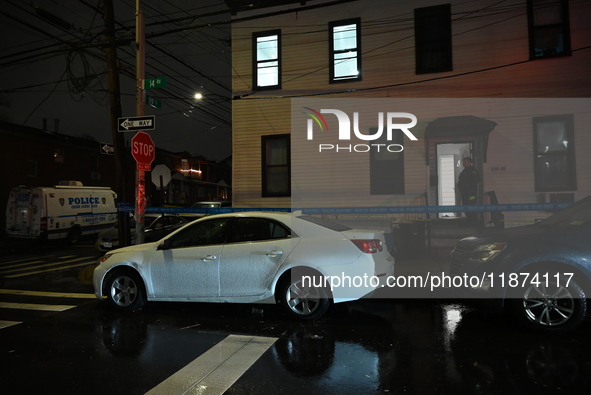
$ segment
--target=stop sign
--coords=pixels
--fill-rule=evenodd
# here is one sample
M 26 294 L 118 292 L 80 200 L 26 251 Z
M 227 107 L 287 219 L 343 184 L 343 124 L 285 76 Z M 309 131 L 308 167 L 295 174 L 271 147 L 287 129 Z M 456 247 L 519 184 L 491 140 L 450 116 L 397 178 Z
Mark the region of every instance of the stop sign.
M 132 138 L 131 142 L 132 156 L 136 160 L 137 164 L 137 168 L 140 170 L 151 170 L 151 164 L 154 159 L 155 155 L 155 147 L 154 143 L 149 134 L 140 131 Z

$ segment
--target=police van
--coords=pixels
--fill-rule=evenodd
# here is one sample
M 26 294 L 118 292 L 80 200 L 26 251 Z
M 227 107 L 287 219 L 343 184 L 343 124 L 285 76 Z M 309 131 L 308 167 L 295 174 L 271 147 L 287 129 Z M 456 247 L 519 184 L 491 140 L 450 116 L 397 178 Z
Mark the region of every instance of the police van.
M 19 186 L 12 189 L 10 193 L 6 211 L 6 232 L 9 237 L 32 239 L 66 239 L 73 244 L 78 242 L 83 235 L 95 234 L 106 228 L 112 227 L 117 223 L 116 194 L 108 187 L 83 186 L 80 181 L 63 181 L 58 185 L 47 187 L 35 187 Z

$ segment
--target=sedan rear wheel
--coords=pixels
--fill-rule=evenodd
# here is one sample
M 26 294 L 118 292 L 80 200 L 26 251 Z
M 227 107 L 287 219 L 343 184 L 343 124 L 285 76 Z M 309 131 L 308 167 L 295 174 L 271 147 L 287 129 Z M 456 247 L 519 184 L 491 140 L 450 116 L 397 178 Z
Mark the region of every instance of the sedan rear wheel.
M 106 284 L 108 292 L 107 296 L 110 303 L 119 310 L 135 310 L 141 308 L 145 303 L 145 293 L 142 281 L 138 274 L 127 271 L 117 271 L 108 277 Z
M 302 278 L 297 276 L 293 276 L 283 283 L 278 300 L 288 314 L 299 319 L 308 320 L 317 319 L 326 313 L 330 305 L 327 291 L 323 288 L 319 287 L 315 287 L 311 284 L 304 284 Z
M 549 278 L 559 278 L 559 281 L 550 281 L 546 283 L 527 285 L 523 290 L 521 298 L 511 300 L 512 307 L 518 319 L 526 325 L 542 331 L 565 331 L 572 330 L 584 320 L 587 310 L 587 302 L 584 291 L 574 280 L 567 277 L 553 275 Z

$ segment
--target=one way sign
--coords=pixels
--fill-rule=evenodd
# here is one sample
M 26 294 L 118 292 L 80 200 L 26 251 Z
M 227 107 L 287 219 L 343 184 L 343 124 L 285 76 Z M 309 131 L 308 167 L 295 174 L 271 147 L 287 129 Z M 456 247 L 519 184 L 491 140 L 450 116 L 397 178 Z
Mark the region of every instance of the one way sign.
M 118 132 L 138 131 L 143 130 L 155 130 L 155 118 L 154 114 L 149 116 L 126 117 L 118 118 L 119 123 L 118 128 Z

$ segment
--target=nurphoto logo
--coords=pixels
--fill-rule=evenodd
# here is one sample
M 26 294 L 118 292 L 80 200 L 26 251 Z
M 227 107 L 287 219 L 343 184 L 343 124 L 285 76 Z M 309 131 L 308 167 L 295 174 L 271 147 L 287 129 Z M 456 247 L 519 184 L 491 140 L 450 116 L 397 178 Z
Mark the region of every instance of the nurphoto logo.
M 362 133 L 359 128 L 359 112 L 353 112 L 353 120 L 351 128 L 351 121 L 348 115 L 343 111 L 335 109 L 323 109 L 317 111 L 309 107 L 302 107 L 308 111 L 303 112 L 310 117 L 307 121 L 307 140 L 314 140 L 314 121 L 322 131 L 329 131 L 329 125 L 325 118 L 322 114 L 332 114 L 337 117 L 338 125 L 338 141 L 350 141 L 352 138 L 351 130 L 356 138 L 363 141 L 374 141 L 380 139 L 385 131 L 387 141 L 393 141 L 393 130 L 401 130 L 411 141 L 418 141 L 417 137 L 409 130 L 417 124 L 417 120 L 416 116 L 410 113 L 402 112 L 387 112 L 385 118 L 383 112 L 378 112 L 378 126 L 375 133 L 370 134 Z M 328 151 L 367 152 L 373 149 L 377 151 L 386 150 L 389 152 L 401 152 L 405 148 L 400 144 L 393 144 L 373 143 L 371 144 L 319 144 L 319 152 Z M 399 123 L 394 121 L 403 119 L 411 121 L 409 122 Z

